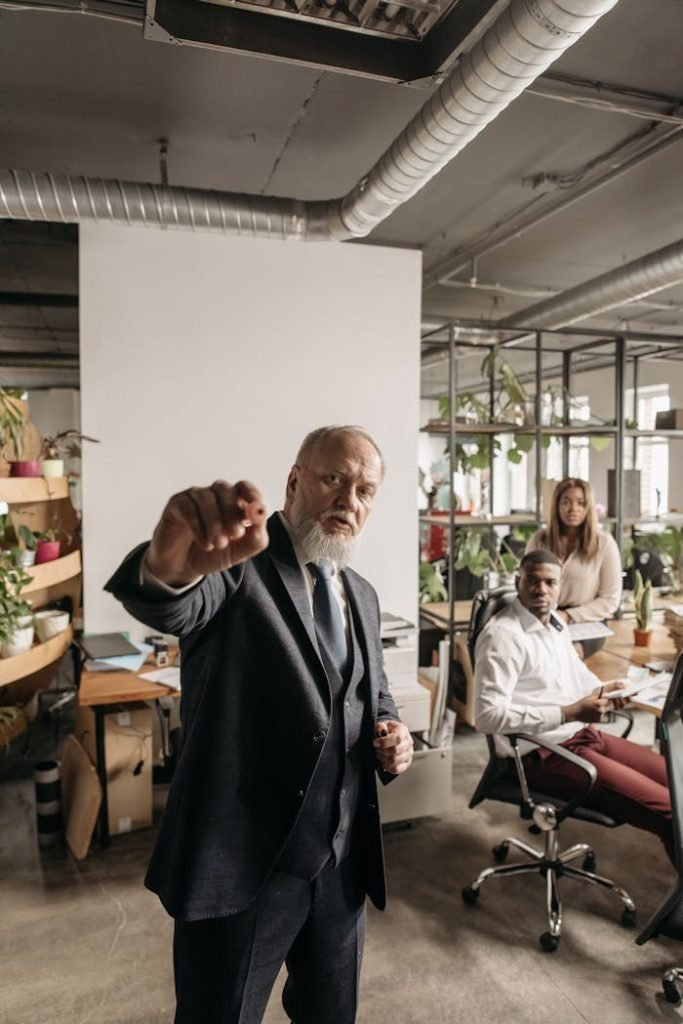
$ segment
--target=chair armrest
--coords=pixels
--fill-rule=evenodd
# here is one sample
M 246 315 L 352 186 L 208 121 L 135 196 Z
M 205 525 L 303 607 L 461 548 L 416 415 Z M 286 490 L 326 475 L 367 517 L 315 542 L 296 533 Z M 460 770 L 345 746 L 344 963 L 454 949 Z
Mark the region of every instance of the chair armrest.
M 633 716 L 629 711 L 612 709 L 608 713 L 611 717 L 624 719 L 626 723 L 625 727 L 620 734 L 620 738 L 627 738 L 631 731 L 633 726 Z
M 506 735 L 513 748 L 514 759 L 524 802 L 532 810 L 537 806 L 531 798 L 522 759 L 518 746 L 518 741 L 523 740 L 552 753 L 571 763 L 584 772 L 588 778 L 577 794 L 557 809 L 557 819 L 558 823 L 572 814 L 576 807 L 580 806 L 593 787 L 597 779 L 597 770 L 590 762 L 562 746 L 538 739 L 532 735 L 523 733 Z

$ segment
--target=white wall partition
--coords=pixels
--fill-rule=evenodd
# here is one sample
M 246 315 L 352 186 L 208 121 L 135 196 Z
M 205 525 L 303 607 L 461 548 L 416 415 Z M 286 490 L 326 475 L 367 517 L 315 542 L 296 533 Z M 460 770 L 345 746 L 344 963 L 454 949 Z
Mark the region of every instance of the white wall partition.
M 168 495 L 193 484 L 249 478 L 261 487 L 270 510 L 281 507 L 287 473 L 303 434 L 318 425 L 339 422 L 364 424 L 376 437 L 386 453 L 387 477 L 359 550 L 356 567 L 376 585 L 383 608 L 415 619 L 417 606 L 417 521 L 415 505 L 417 455 L 421 254 L 372 246 L 326 243 L 304 244 L 85 223 L 80 229 L 80 284 L 82 429 L 102 443 L 85 447 L 83 470 L 85 615 L 88 632 L 130 629 L 137 638 L 145 633 L 101 587 L 128 549 L 149 536 Z

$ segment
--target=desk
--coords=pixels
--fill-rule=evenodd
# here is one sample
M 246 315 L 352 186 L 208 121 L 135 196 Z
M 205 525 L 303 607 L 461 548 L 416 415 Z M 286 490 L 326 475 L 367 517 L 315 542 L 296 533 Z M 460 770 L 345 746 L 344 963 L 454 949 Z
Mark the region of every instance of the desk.
M 586 660 L 587 665 L 600 680 L 608 681 L 624 676 L 630 665 L 642 666 L 649 662 L 658 661 L 675 661 L 676 653 L 674 643 L 661 619 L 661 613 L 656 613 L 652 629 L 652 644 L 647 647 L 638 647 L 633 644 L 634 619 L 623 619 L 610 621 L 609 626 L 614 632 L 614 636 L 607 637 L 604 647 Z M 634 707 L 659 716 L 662 708 L 651 704 L 640 703 L 636 696 L 628 701 Z
M 79 705 L 92 708 L 95 718 L 96 768 L 102 789 L 102 800 L 99 816 L 99 832 L 101 845 L 106 848 L 110 843 L 107 791 L 107 778 L 104 727 L 104 716 L 121 704 L 155 700 L 165 696 L 180 697 L 179 692 L 146 680 L 129 671 L 101 672 L 91 672 L 84 670 L 81 675 L 78 696 Z M 146 672 L 154 671 L 155 666 L 153 661 L 148 661 L 142 669 Z

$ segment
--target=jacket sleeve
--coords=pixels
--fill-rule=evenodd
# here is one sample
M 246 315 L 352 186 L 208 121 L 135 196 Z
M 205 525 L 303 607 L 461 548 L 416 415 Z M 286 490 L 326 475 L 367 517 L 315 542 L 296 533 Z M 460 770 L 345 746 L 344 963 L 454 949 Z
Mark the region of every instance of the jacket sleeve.
M 583 604 L 568 608 L 572 618 L 575 622 L 595 622 L 612 618 L 619 607 L 622 593 L 622 568 L 619 550 L 615 541 L 611 535 L 606 535 L 606 542 L 603 549 L 598 568 L 598 584 L 596 596 L 591 600 Z
M 214 573 L 205 577 L 193 587 L 174 596 L 142 583 L 141 564 L 149 544 L 144 543 L 133 550 L 124 560 L 103 588 L 118 599 L 132 616 L 146 625 L 160 632 L 182 637 L 205 627 L 239 586 L 244 570 L 243 564 L 228 572 Z

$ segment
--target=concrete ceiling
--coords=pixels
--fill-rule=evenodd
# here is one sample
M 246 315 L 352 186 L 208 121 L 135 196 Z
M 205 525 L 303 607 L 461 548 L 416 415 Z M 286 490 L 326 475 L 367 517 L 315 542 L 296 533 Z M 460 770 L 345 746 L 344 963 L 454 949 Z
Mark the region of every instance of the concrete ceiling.
M 170 184 L 313 199 L 341 196 L 361 178 L 426 99 L 433 82 L 404 85 L 264 58 L 145 40 L 140 23 L 0 4 L 0 163 L 3 167 L 145 181 L 160 181 L 159 138 L 169 139 L 168 170 Z M 678 0 L 623 0 L 552 67 L 551 72 L 596 84 L 582 93 L 652 110 L 652 121 L 527 93 L 521 96 L 428 185 L 375 230 L 370 242 L 422 248 L 427 281 L 423 303 L 424 315 L 502 318 L 538 300 L 509 290 L 563 290 L 683 237 L 683 134 L 629 172 L 477 260 L 477 281 L 502 284 L 500 293 L 435 284 L 450 257 L 521 207 L 533 209 L 568 193 L 567 185 L 587 180 L 593 161 L 606 171 L 630 153 L 623 145 L 646 146 L 676 125 L 657 123 L 656 113 L 672 113 L 683 99 L 683 4 Z M 77 295 L 77 229 L 0 221 L 0 291 Z M 2 304 L 0 308 L 0 352 L 18 354 L 0 359 L 0 382 L 12 383 L 18 376 L 5 365 L 29 349 L 65 359 L 77 351 L 77 308 Z M 628 326 L 683 334 L 683 285 L 658 294 L 664 309 L 636 306 L 613 311 L 595 322 L 602 328 Z M 32 381 L 56 382 L 61 371 L 56 366 L 33 372 Z M 473 268 L 468 261 L 453 277 L 468 280 Z M 620 87 L 619 95 L 597 90 L 598 82 Z

